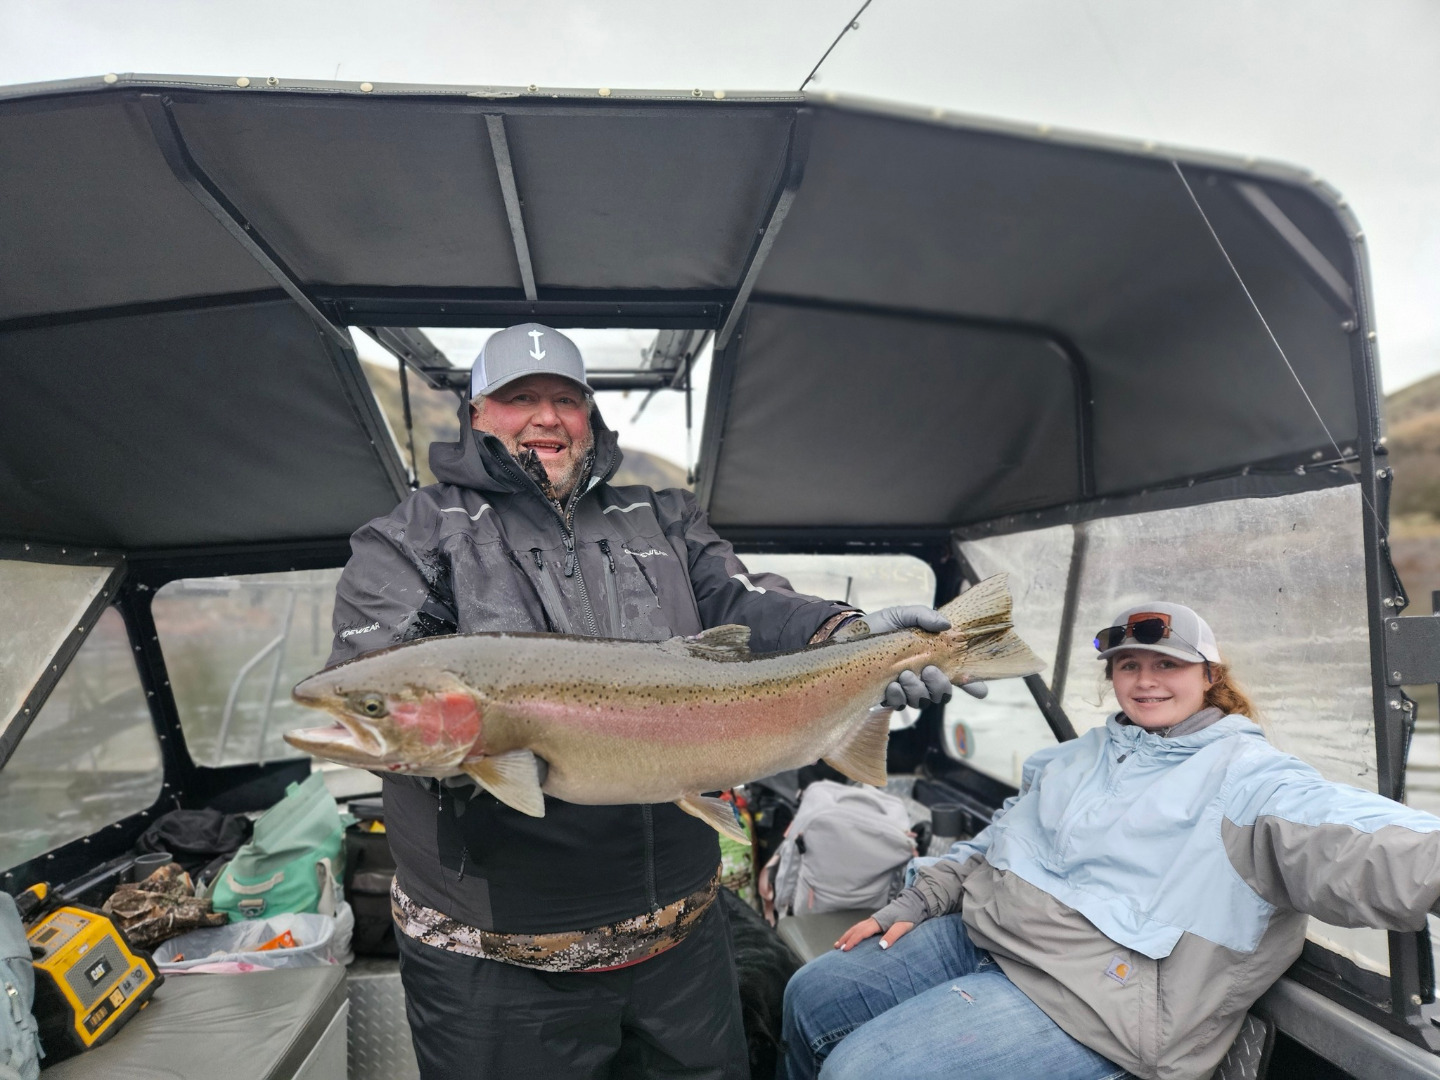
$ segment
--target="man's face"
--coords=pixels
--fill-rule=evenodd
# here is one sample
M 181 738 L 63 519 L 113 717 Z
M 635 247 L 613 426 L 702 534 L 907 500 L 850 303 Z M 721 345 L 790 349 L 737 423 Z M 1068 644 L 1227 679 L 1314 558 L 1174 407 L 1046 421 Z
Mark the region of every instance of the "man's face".
M 582 388 L 565 377 L 547 374 L 536 374 L 517 379 L 471 405 L 472 429 L 496 435 L 518 462 L 527 452 L 532 453 L 545 470 L 556 498 L 567 499 L 577 482 L 582 465 L 593 444 L 589 407 Z

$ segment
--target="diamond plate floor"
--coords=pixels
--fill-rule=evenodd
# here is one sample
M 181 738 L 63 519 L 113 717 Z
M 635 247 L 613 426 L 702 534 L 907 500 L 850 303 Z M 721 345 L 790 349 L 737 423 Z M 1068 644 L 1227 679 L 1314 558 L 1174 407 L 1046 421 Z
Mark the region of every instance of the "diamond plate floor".
M 1212 1076 L 1212 1080 L 1263 1080 L 1273 1039 L 1273 1025 L 1253 1014 L 1248 1014 L 1230 1049 Z
M 405 1001 L 396 960 L 358 958 L 350 967 L 348 978 L 350 1008 L 348 1038 L 348 1080 L 418 1080 L 418 1070 L 405 1013 Z

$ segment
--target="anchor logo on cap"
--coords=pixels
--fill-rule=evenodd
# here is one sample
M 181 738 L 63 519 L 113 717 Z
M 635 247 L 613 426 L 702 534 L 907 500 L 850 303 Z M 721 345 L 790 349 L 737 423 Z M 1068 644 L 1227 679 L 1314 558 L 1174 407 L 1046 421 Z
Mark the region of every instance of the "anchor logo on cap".
M 540 339 L 543 335 L 543 331 L 537 330 L 528 331 L 528 336 L 532 337 L 534 343 L 530 351 L 529 355 L 537 360 L 545 358 L 546 353 L 540 347 Z

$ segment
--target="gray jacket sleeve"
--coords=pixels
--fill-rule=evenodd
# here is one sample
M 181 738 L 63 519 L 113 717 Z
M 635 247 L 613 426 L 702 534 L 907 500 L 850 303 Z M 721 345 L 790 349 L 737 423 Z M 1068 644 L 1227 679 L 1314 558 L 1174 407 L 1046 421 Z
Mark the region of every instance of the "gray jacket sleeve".
M 895 899 L 873 915 L 882 930 L 888 930 L 896 921 L 907 921 L 917 924 L 927 919 L 960 911 L 964 880 L 984 862 L 983 853 L 989 842 L 983 831 L 960 850 L 916 870 L 914 882 L 898 894 Z
M 332 623 L 335 636 L 327 667 L 384 647 L 425 636 L 454 632 L 456 617 L 443 561 L 423 554 L 407 540 L 407 526 L 414 532 L 407 502 L 389 516 L 373 520 L 355 532 L 351 539 L 352 554 L 338 582 Z
M 968 876 L 981 866 L 991 842 L 991 830 L 989 826 L 973 837 L 954 845 L 946 855 L 927 861 L 915 869 L 913 883 L 898 894 L 894 900 L 873 915 L 882 930 L 887 930 L 897 921 L 907 921 L 918 924 L 926 919 L 957 912 L 961 909 L 964 882 Z M 992 817 L 991 826 L 1001 819 L 1019 799 L 1038 783 L 1039 770 L 1027 763 L 1020 792 L 1008 798 Z
M 1245 791 L 1231 800 L 1222 823 L 1222 836 L 1229 862 L 1260 896 L 1277 907 L 1292 908 L 1339 926 L 1366 926 L 1395 930 L 1417 930 L 1425 926 L 1425 915 L 1440 896 L 1440 819 L 1376 794 L 1326 780 L 1313 769 L 1286 755 L 1275 754 Z
M 739 623 L 752 628 L 751 649 L 756 652 L 786 651 L 803 647 L 823 624 L 834 615 L 855 610 L 852 606 L 795 592 L 788 581 L 775 574 L 751 574 L 735 554 L 731 545 L 716 533 L 691 493 L 675 489 L 657 493 L 657 498 L 681 499 L 667 531 L 680 530 L 688 556 L 689 574 L 703 624 L 708 627 Z

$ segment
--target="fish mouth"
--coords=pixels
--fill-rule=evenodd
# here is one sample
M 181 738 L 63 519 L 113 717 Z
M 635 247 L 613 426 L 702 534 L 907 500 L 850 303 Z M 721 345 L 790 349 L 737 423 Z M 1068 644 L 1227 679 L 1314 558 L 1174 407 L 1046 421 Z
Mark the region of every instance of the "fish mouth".
M 386 743 L 368 722 L 349 714 L 342 698 L 312 678 L 295 686 L 291 697 L 300 705 L 330 713 L 334 720 L 328 725 L 291 731 L 283 736 L 289 744 L 312 754 L 330 757 L 342 754 L 352 759 L 371 761 L 384 758 Z
M 371 731 L 348 717 L 342 715 L 329 725 L 286 732 L 283 737 L 290 745 L 313 755 L 335 759 L 371 762 L 383 760 L 385 747 L 382 741 Z

